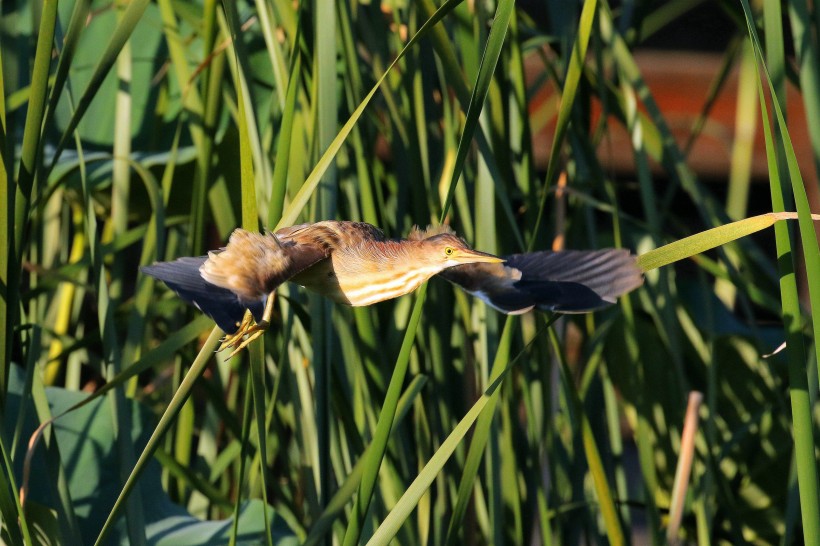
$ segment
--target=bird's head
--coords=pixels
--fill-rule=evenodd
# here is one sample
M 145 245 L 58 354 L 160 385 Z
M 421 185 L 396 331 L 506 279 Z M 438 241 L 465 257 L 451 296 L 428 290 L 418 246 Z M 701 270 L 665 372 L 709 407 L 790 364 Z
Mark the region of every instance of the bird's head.
M 424 253 L 426 258 L 434 264 L 440 265 L 442 269 L 464 264 L 477 263 L 503 263 L 503 259 L 490 254 L 471 249 L 461 238 L 449 233 L 442 233 L 423 240 Z

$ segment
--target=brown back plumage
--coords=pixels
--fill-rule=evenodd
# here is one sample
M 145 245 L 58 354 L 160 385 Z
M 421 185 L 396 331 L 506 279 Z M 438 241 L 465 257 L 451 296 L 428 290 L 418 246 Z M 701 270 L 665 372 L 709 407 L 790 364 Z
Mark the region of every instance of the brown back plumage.
M 232 234 L 226 247 L 218 251 L 209 252 L 208 258 L 200 268 L 200 274 L 205 281 L 233 292 L 242 300 L 251 301 L 263 298 L 281 284 L 296 274 L 324 259 L 330 254 L 322 245 L 299 245 L 292 240 L 284 241 L 278 240 L 276 235 L 255 233 L 237 229 Z
M 276 232 L 276 236 L 284 243 L 291 242 L 299 246 L 320 247 L 328 254 L 340 248 L 351 246 L 362 241 L 382 241 L 386 240 L 384 233 L 373 225 L 362 222 L 342 221 L 322 221 L 310 224 L 304 224 L 282 228 Z
M 283 228 L 274 233 L 259 234 L 238 229 L 233 232 L 226 247 L 218 251 L 210 252 L 207 260 L 200 269 L 203 279 L 212 284 L 232 291 L 244 300 L 257 300 L 270 293 L 279 285 L 331 256 L 333 252 L 356 244 L 361 241 L 384 241 L 385 237 L 382 231 L 367 223 L 344 221 L 324 221 L 310 224 L 303 224 Z

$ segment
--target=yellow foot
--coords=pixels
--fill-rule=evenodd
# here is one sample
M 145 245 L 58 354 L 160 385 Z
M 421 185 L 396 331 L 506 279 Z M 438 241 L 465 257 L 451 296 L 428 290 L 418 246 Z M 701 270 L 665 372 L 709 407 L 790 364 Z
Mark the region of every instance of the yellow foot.
M 226 335 L 217 351 L 218 352 L 232 347 L 233 351 L 228 355 L 228 359 L 234 356 L 265 332 L 269 325 L 268 320 L 263 320 L 258 323 L 254 323 L 251 313 L 247 312 L 239 324 L 236 332 Z
M 237 323 L 237 329 L 234 333 L 225 335 L 220 346 L 216 352 L 220 352 L 227 348 L 233 347 L 240 343 L 242 339 L 253 324 L 253 318 L 251 312 L 246 312 L 242 319 L 241 323 Z

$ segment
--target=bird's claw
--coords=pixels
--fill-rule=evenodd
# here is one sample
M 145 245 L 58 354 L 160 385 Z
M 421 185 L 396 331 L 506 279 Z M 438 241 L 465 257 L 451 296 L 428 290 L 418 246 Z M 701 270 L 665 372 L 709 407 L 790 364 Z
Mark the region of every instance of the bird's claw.
M 217 353 L 230 348 L 234 350 L 227 357 L 230 358 L 234 356 L 263 334 L 267 329 L 270 323 L 266 320 L 255 323 L 250 312 L 247 312 L 243 318 L 242 322 L 238 324 L 238 329 L 233 334 L 226 334 L 220 346 L 217 350 Z

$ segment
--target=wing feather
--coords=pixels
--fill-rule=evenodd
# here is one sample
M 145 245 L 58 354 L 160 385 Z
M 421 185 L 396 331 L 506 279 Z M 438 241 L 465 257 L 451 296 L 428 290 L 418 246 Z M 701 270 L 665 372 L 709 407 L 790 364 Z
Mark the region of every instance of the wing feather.
M 214 285 L 204 280 L 200 274 L 200 268 L 208 258 L 204 256 L 198 257 L 184 257 L 171 262 L 162 262 L 139 268 L 142 272 L 164 282 L 185 301 L 195 306 L 214 320 L 221 329 L 227 333 L 234 333 L 248 308 L 256 320 L 261 320 L 264 311 L 265 299 L 247 302 L 242 302 L 237 295 L 229 290 Z
M 633 256 L 625 249 L 607 249 L 603 250 L 554 252 L 544 251 L 505 256 L 506 263 L 500 264 L 489 264 L 483 263 L 460 265 L 443 271 L 440 276 L 482 299 L 495 308 L 508 314 L 520 314 L 533 308 L 566 313 L 580 313 L 596 310 L 615 302 L 618 297 L 640 286 L 643 282 L 643 275 Z
M 256 300 L 264 297 L 282 283 L 330 255 L 330 250 L 319 245 L 298 242 L 292 238 L 281 242 L 275 234 L 263 234 L 237 229 L 232 234 L 226 247 L 220 251 L 210 252 L 208 258 L 200 268 L 200 273 L 207 282 L 235 293 L 243 300 Z
M 252 233 L 237 228 L 232 234 L 226 247 L 217 251 L 210 252 L 208 256 L 181 258 L 171 262 L 162 262 L 141 268 L 142 272 L 163 281 L 182 298 L 212 318 L 227 333 L 234 333 L 246 310 L 250 310 L 257 322 L 261 320 L 268 295 L 285 281 L 327 258 L 330 251 L 320 245 L 302 242 L 290 237 L 283 241 L 273 234 Z M 303 226 L 293 226 L 292 231 Z

